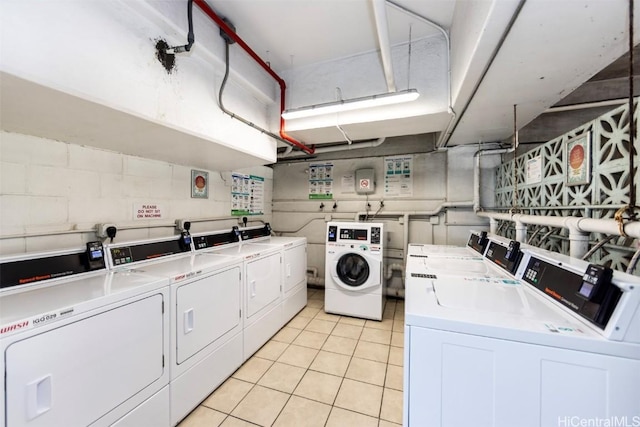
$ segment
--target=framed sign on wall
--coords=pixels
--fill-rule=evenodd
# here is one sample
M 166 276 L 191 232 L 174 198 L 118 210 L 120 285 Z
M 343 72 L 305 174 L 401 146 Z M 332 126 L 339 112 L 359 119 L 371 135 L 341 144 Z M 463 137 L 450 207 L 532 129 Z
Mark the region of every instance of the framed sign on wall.
M 204 171 L 195 170 L 191 170 L 191 198 L 208 198 L 208 172 Z
M 590 184 L 591 176 L 590 164 L 591 154 L 591 131 L 567 140 L 565 147 L 565 168 L 566 186 Z

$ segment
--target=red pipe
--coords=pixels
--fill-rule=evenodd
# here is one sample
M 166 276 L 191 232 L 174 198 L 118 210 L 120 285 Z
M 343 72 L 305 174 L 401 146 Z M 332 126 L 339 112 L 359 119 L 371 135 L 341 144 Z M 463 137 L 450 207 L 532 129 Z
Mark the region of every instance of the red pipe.
M 285 140 L 311 155 L 315 153 L 315 147 L 310 147 L 302 143 L 287 135 L 284 129 L 285 122 L 281 115 L 285 108 L 285 95 L 286 85 L 285 81 L 272 70 L 269 65 L 262 60 L 235 32 L 235 31 L 226 24 L 209 6 L 204 0 L 193 0 L 202 10 L 206 14 L 232 39 L 236 42 L 268 73 L 277 81 L 280 87 L 280 95 L 281 99 L 280 112 L 280 136 Z

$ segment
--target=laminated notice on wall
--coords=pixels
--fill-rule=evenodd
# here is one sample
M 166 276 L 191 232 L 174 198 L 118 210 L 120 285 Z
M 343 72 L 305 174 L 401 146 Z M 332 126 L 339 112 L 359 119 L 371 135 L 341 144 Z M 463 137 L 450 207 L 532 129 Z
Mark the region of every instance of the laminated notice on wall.
M 413 155 L 402 156 L 384 157 L 384 193 L 385 197 L 409 197 L 413 195 L 413 184 L 412 173 Z
M 541 156 L 537 156 L 533 158 L 526 161 L 526 183 L 531 184 L 540 183 L 542 180 L 542 160 Z
M 246 174 L 232 173 L 231 204 L 231 215 L 235 216 L 256 215 L 262 215 L 264 212 L 264 178 Z
M 342 176 L 341 183 L 341 192 L 344 194 L 351 193 L 355 193 L 355 174 L 351 173 L 352 174 L 346 174 Z
M 309 169 L 309 199 L 333 199 L 333 164 L 329 163 L 324 163 L 322 164 L 310 164 Z

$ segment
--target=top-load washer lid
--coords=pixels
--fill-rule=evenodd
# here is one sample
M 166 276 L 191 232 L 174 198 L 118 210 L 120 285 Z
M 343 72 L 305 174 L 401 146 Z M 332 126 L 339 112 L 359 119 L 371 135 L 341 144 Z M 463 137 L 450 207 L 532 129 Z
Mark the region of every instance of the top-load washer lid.
M 475 251 L 468 247 L 464 247 L 444 245 L 435 245 L 409 244 L 408 247 L 407 253 L 410 258 L 413 255 L 427 255 L 436 256 L 440 255 L 449 256 L 461 256 L 476 257 L 481 256 Z
M 76 275 L 67 280 L 57 280 L 55 286 L 47 286 L 45 281 L 41 286 L 26 289 L 19 292 L 11 293 L 0 296 L 0 337 L 7 336 L 11 333 L 37 326 L 41 326 L 63 318 L 123 300 L 168 286 L 169 282 L 166 278 L 145 274 L 126 271 L 104 273 L 91 273 Z
M 433 281 L 433 288 L 439 305 L 444 307 L 462 310 L 470 310 L 495 314 L 511 314 L 526 317 L 550 319 L 557 318 L 557 312 L 541 302 L 539 298 L 530 293 L 526 292 L 524 287 L 518 280 L 506 278 L 475 278 L 467 277 L 459 278 L 450 276 Z
M 213 271 L 217 271 L 241 262 L 238 257 L 220 255 L 200 252 L 185 257 L 162 260 L 158 262 L 147 263 L 140 265 L 130 265 L 133 272 L 140 272 L 169 278 L 171 283 L 183 281 L 197 276 L 201 276 Z
M 308 243 L 306 237 L 294 236 L 272 236 L 261 240 L 251 241 L 251 244 L 270 244 L 279 245 L 284 247 L 288 247 L 295 246 Z
M 640 355 L 640 346 L 608 340 L 561 308 L 557 306 L 526 284 L 514 285 L 508 282 L 492 282 L 482 278 L 468 278 L 464 279 L 452 277 L 437 279 L 425 277 L 407 277 L 405 295 L 405 325 L 511 341 L 542 345 L 638 359 Z
M 218 248 L 213 248 L 204 250 L 204 253 L 225 255 L 239 257 L 243 259 L 250 259 L 261 255 L 262 254 L 268 254 L 279 251 L 282 247 L 280 245 L 263 242 L 262 244 L 254 243 L 245 243 L 241 245 Z
M 437 276 L 442 275 L 465 277 L 506 277 L 507 273 L 498 270 L 481 257 L 440 256 L 426 256 L 423 260 L 423 265 L 425 273 Z

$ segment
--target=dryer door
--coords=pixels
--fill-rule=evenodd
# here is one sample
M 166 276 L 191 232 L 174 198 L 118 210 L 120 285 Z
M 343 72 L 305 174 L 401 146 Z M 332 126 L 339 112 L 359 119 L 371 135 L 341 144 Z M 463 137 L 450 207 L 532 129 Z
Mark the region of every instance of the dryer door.
M 358 290 L 379 285 L 381 284 L 380 271 L 380 260 L 377 260 L 363 253 L 353 252 L 349 252 L 342 254 L 338 254 L 334 263 L 332 271 L 332 276 L 336 283 L 341 287 L 348 290 Z

